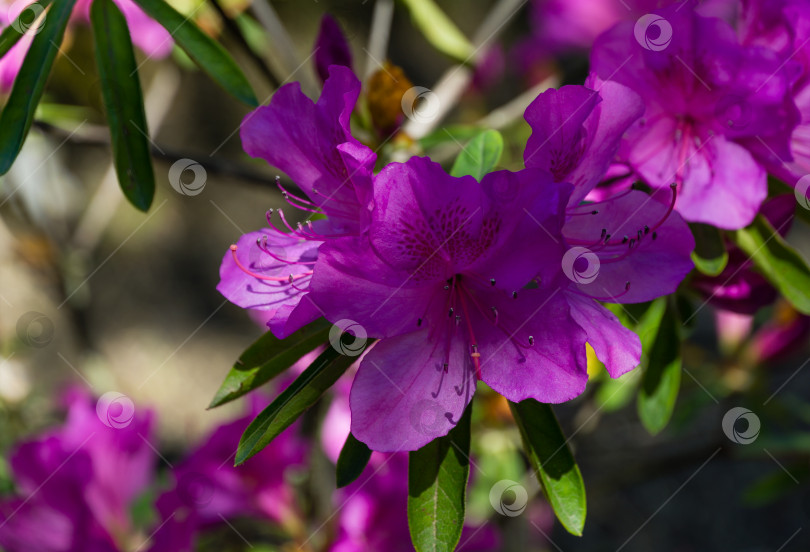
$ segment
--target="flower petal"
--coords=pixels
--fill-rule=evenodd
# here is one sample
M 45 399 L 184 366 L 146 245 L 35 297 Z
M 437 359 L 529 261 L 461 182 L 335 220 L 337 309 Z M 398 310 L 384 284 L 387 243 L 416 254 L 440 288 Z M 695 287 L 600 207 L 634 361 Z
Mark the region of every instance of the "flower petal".
M 243 121 L 240 133 L 245 151 L 253 157 L 259 157 L 286 173 L 313 202 L 322 207 L 328 216 L 339 220 L 345 226 L 355 228 L 358 224 L 354 214 L 366 212 L 368 206 L 357 198 L 370 196 L 370 177 L 376 158 L 375 154 L 352 137 L 349 126 L 350 117 L 360 91 L 360 83 L 349 68 L 332 66 L 319 101 L 315 104 L 302 93 L 298 83 L 291 83 L 282 87 L 275 93 L 269 106 L 260 107 L 249 114 Z M 340 150 L 338 146 L 349 142 L 353 148 Z
M 319 317 L 320 313 L 311 301 L 302 301 L 309 289 L 309 274 L 318 255 L 318 248 L 322 242 L 303 240 L 292 236 L 287 237 L 270 228 L 242 235 L 237 243 L 236 255 L 243 267 L 258 276 L 275 278 L 279 281 L 263 279 L 247 273 L 234 260 L 231 249 L 225 253 L 220 269 L 220 279 L 217 290 L 231 302 L 243 308 L 266 310 L 269 316 L 268 326 L 278 338 L 283 338 Z M 274 256 L 264 252 L 257 242 L 266 238 L 266 245 L 262 247 Z M 288 281 L 291 275 L 294 279 L 292 284 Z
M 498 328 L 482 317 L 473 319 L 481 357 L 480 367 L 482 380 L 507 399 L 517 402 L 530 398 L 547 403 L 560 403 L 573 399 L 583 392 L 588 378 L 585 344 L 587 335 L 571 316 L 567 302 L 559 291 L 549 293 L 535 288 L 520 291 L 516 299 L 501 292 L 491 292 L 477 299 L 485 308 L 497 308 Z
M 590 265 L 595 255 L 599 260 L 598 271 L 593 278 L 579 278 L 576 266 L 567 274 L 584 294 L 615 303 L 632 303 L 648 301 L 662 295 L 674 292 L 685 276 L 693 267 L 690 255 L 695 246 L 694 239 L 688 227 L 676 212 L 667 213 L 669 208 L 641 191 L 630 190 L 605 201 L 580 207 L 599 211 L 596 215 L 587 214 L 571 216 L 563 229 L 566 239 L 580 244 L 592 244 L 583 255 Z M 608 246 L 599 246 L 603 230 L 611 235 Z M 635 240 L 631 250 L 629 239 Z M 622 243 L 624 235 L 629 241 Z M 579 270 L 580 275 L 588 270 Z
M 386 452 L 416 450 L 436 438 L 446 435 L 461 417 L 475 390 L 475 383 L 469 356 L 462 341 L 458 339 L 450 339 L 450 352 L 446 357 L 442 339 L 432 343 L 426 329 L 378 342 L 361 363 L 350 394 L 352 416 L 351 431 L 360 440 L 374 450 Z M 447 359 L 447 372 L 442 368 Z
M 565 297 L 570 307 L 571 314 L 576 323 L 587 332 L 587 340 L 596 353 L 597 357 L 602 361 L 611 377 L 617 378 L 633 369 L 639 365 L 642 351 L 639 337 L 621 324 L 615 315 L 594 300 L 571 292 L 566 292 Z

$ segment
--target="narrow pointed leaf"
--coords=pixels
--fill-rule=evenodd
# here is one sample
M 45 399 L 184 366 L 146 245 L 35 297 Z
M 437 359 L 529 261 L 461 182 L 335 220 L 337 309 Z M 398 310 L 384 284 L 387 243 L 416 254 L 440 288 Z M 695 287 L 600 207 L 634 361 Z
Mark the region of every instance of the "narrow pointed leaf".
M 453 22 L 441 9 L 434 0 L 402 0 L 409 10 L 415 26 L 420 30 L 425 37 L 436 49 L 462 63 L 467 62 L 475 52 L 474 47 Z
M 468 175 L 475 177 L 479 182 L 487 174 L 493 171 L 500 159 L 503 152 L 504 144 L 501 134 L 495 130 L 487 130 L 482 132 L 469 141 L 456 159 L 451 171 L 451 175 L 457 177 Z
M 67 23 L 76 0 L 55 0 L 46 13 L 42 29 L 36 34 L 16 78 L 7 102 L 0 116 L 0 174 L 6 174 L 19 153 L 32 124 L 36 107 L 42 96 L 50 72 L 62 41 Z
M 32 23 L 29 19 L 36 13 L 31 11 L 31 5 L 28 10 L 23 10 L 18 17 L 5 28 L 0 34 L 0 58 L 6 55 L 15 44 L 22 38 L 23 34 L 19 30 L 26 30 L 28 26 Z M 45 10 L 50 4 L 52 0 L 40 0 L 36 3 L 40 9 Z
M 332 347 L 328 347 L 315 361 L 266 408 L 250 424 L 241 437 L 236 454 L 236 465 L 240 464 L 260 451 L 285 429 L 298 419 L 301 414 L 316 403 L 327 389 L 331 387 L 348 368 L 357 357 L 342 355 Z
M 417 552 L 449 552 L 454 550 L 460 539 L 464 521 L 466 489 L 469 475 L 470 426 L 472 408 L 470 404 L 458 423 L 446 436 L 438 438 L 416 451 L 411 452 L 409 456 L 408 489 L 408 522 L 412 542 Z
M 328 341 L 329 326 L 324 320 L 319 320 L 280 341 L 269 331 L 263 335 L 246 350 L 242 354 L 227 375 L 208 408 L 213 408 L 234 400 L 263 385 L 292 366 L 296 361 L 322 344 Z
M 655 435 L 665 428 L 672 415 L 677 398 L 680 384 L 682 363 L 681 358 L 681 350 L 680 321 L 675 307 L 669 301 L 660 322 L 656 336 L 649 350 L 644 368 L 637 404 L 641 421 L 650 434 Z
M 347 438 L 338 458 L 336 469 L 336 483 L 338 488 L 345 487 L 354 481 L 361 475 L 369 460 L 372 452 L 365 443 L 358 440 L 350 433 Z
M 147 211 L 152 203 L 155 191 L 155 183 L 146 118 L 135 56 L 126 20 L 120 10 L 112 0 L 94 0 L 90 11 L 95 47 L 97 65 L 102 86 L 102 93 L 111 139 L 114 163 L 120 186 L 126 198 L 139 210 Z
M 172 36 L 175 41 L 196 64 L 227 91 L 241 101 L 253 107 L 258 106 L 258 101 L 247 79 L 241 70 L 223 47 L 207 35 L 188 18 L 178 12 L 163 0 L 134 0 L 138 5 L 153 19 L 163 26 Z
M 725 268 L 728 261 L 728 253 L 720 230 L 710 225 L 698 223 L 689 224 L 695 239 L 696 246 L 691 256 L 696 268 L 701 272 L 710 276 L 718 276 Z
M 580 536 L 583 530 L 587 511 L 585 488 L 581 473 L 551 407 L 531 398 L 517 403 L 509 403 L 511 410 L 521 434 L 529 461 L 535 470 L 544 493 L 560 522 L 566 530 L 575 535 Z
M 755 265 L 795 308 L 805 314 L 810 314 L 810 268 L 806 260 L 787 243 L 763 216 L 759 215 L 750 226 L 732 233 L 735 242 L 753 261 Z

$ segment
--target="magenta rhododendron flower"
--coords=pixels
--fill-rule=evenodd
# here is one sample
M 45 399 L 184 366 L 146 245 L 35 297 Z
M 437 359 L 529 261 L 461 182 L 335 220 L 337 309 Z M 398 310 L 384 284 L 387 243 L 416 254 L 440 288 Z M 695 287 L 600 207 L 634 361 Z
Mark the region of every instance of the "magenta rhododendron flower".
M 576 322 L 588 333 L 588 341 L 613 377 L 618 377 L 638 365 L 641 349 L 637 336 L 622 326 L 612 314 L 595 301 L 600 300 L 616 303 L 644 302 L 672 292 L 693 266 L 689 256 L 695 244 L 690 231 L 678 214 L 672 212 L 672 200 L 668 208 L 641 191 L 627 190 L 600 202 L 580 204 L 604 175 L 615 155 L 624 133 L 644 111 L 640 98 L 624 86 L 614 82 L 602 82 L 592 77 L 588 83 L 599 91 L 583 86 L 567 86 L 541 94 L 526 110 L 525 117 L 533 131 L 524 153 L 525 166 L 548 170 L 557 182 L 570 182 L 575 185 L 566 212 L 566 221 L 562 229 L 564 243 L 569 248 L 563 261 L 570 287 L 564 294 Z
M 412 450 L 447 432 L 455 424 L 471 398 L 479 379 L 512 401 L 534 398 L 543 402 L 562 402 L 580 395 L 587 380 L 585 344 L 589 340 L 616 377 L 638 365 L 640 350 L 637 337 L 622 327 L 611 314 L 596 303 L 593 284 L 574 280 L 563 274 L 564 255 L 569 241 L 607 250 L 605 275 L 599 286 L 600 296 L 613 291 L 619 298 L 634 288 L 624 280 L 614 289 L 618 279 L 627 277 L 621 265 L 633 270 L 644 266 L 642 254 L 621 238 L 610 239 L 600 228 L 605 224 L 621 229 L 617 221 L 639 206 L 633 194 L 607 204 L 602 214 L 592 215 L 592 207 L 567 212 L 572 186 L 539 169 L 487 174 L 479 184 L 473 177 L 454 178 L 426 158 L 413 158 L 404 164 L 389 164 L 375 179 L 372 221 L 368 237 L 334 240 L 322 247 L 313 278 L 313 300 L 334 320 L 352 317 L 372 336 L 385 338 L 364 357 L 351 392 L 352 432 L 374 450 Z M 672 275 L 656 287 L 643 278 L 635 301 L 671 291 L 692 265 L 687 256 L 693 245 L 688 229 L 662 205 L 660 225 L 661 240 L 673 233 L 674 241 L 659 242 L 663 248 L 671 245 Z M 642 240 L 634 234 L 633 242 L 654 241 L 650 228 Z M 424 424 L 426 415 L 435 419 Z
M 284 231 L 277 229 L 271 219 L 273 212 L 268 212 L 269 228 L 243 236 L 226 254 L 221 265 L 219 291 L 232 302 L 242 307 L 267 311 L 269 328 L 279 337 L 284 337 L 323 314 L 308 297 L 309 283 L 318 248 L 324 241 L 347 235 L 361 235 L 367 228 L 370 218 L 371 185 L 375 154 L 351 136 L 349 118 L 360 91 L 360 83 L 349 68 L 333 65 L 319 101 L 315 104 L 301 92 L 297 82 L 285 85 L 275 93 L 270 105 L 253 111 L 244 120 L 241 131 L 244 148 L 249 154 L 264 159 L 290 176 L 303 193 L 304 197 L 284 192 L 291 206 L 309 213 L 324 213 L 328 218 L 296 226 L 289 224 L 283 211 L 279 209 L 279 218 L 286 227 Z
M 790 151 L 792 157 L 786 157 L 778 151 L 765 151 L 769 171 L 791 185 L 796 185 L 802 177 L 810 174 L 810 5 L 800 0 L 748 0 L 743 2 L 737 25 L 743 43 L 769 48 L 776 52 L 783 64 L 800 64 L 801 73 L 792 85 L 793 98 L 800 113 L 801 120 L 791 136 Z M 803 192 L 807 193 L 806 187 Z
M 64 425 L 41 436 L 20 444 L 11 456 L 11 467 L 19 495 L 13 498 L 0 500 L 0 543 L 8 552 L 49 551 L 113 552 L 128 548 L 134 535 L 130 512 L 133 503 L 151 484 L 157 457 L 151 447 L 152 415 L 148 412 L 135 414 L 118 427 L 111 427 L 100 419 L 93 401 L 82 392 L 71 392 L 68 397 L 68 416 Z
M 699 15 L 690 3 L 655 11 L 659 32 L 666 32 L 669 41 L 650 43 L 643 38 L 648 31 L 631 22 L 620 23 L 599 38 L 591 53 L 592 70 L 603 79 L 614 80 L 632 89 L 642 97 L 646 109 L 643 117 L 629 129 L 619 153 L 620 158 L 638 177 L 655 190 L 665 190 L 674 182 L 678 187 L 677 209 L 688 221 L 703 222 L 729 229 L 742 228 L 752 221 L 767 193 L 767 177 L 762 160 L 774 153 L 784 160 L 791 159 L 789 139 L 800 117 L 789 92 L 799 69 L 795 63 L 783 63 L 775 52 L 760 47 L 741 45 L 732 27 L 722 20 Z
M 199 534 L 232 519 L 247 517 L 274 522 L 283 527 L 286 523 L 294 523 L 299 516 L 296 510 L 294 492 L 285 478 L 288 471 L 304 464 L 308 446 L 296 436 L 295 428 L 286 431 L 254 458 L 237 468 L 233 466 L 233 452 L 244 429 L 260 410 L 259 402 L 255 399 L 248 415 L 218 427 L 173 470 L 174 488 L 160 496 L 156 505 L 162 519 L 152 537 L 151 552 L 171 552 L 179 550 L 192 550 Z

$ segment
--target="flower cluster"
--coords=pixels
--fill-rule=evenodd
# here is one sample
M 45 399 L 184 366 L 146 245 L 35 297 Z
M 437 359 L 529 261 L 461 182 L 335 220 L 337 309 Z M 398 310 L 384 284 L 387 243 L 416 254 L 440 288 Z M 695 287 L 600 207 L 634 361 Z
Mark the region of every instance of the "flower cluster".
M 428 158 L 414 157 L 403 163 L 390 163 L 374 174 L 375 153 L 352 137 L 349 122 L 361 85 L 349 68 L 332 66 L 317 104 L 304 97 L 295 83 L 281 87 L 270 103 L 247 116 L 241 130 L 245 150 L 287 173 L 301 193 L 283 192 L 292 207 L 311 215 L 296 224 L 282 211 L 268 213 L 268 228 L 243 236 L 223 258 L 219 291 L 239 306 L 267 311 L 270 329 L 281 338 L 322 315 L 334 323 L 350 318 L 365 329 L 369 337 L 380 339 L 361 364 L 351 391 L 352 431 L 357 438 L 379 451 L 414 450 L 447 432 L 457 423 L 481 380 L 513 402 L 531 398 L 556 404 L 581 395 L 587 381 L 586 342 L 591 345 L 614 378 L 639 365 L 640 340 L 597 302 L 642 302 L 673 292 L 692 266 L 689 255 L 695 245 L 688 227 L 673 209 L 678 193 L 673 186 L 668 205 L 632 189 L 595 203 L 581 202 L 603 178 L 625 134 L 644 112 L 640 98 L 623 85 L 594 78 L 585 85 L 544 92 L 528 109 L 525 116 L 533 131 L 524 156 L 526 168 L 517 172 L 495 171 L 478 180 L 471 176 L 454 177 Z

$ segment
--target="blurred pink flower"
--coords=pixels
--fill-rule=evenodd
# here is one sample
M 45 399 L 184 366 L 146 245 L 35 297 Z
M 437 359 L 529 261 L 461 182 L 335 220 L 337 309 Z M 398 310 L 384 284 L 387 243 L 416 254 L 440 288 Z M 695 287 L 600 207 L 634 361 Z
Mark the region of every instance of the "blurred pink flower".
M 18 494 L 13 498 L 0 501 L 0 545 L 8 552 L 113 552 L 127 547 L 126 542 L 134 534 L 130 511 L 134 502 L 152 482 L 156 456 L 151 447 L 153 416 L 150 411 L 135 412 L 128 398 L 119 395 L 116 401 L 98 406 L 85 392 L 73 391 L 67 395 L 68 415 L 64 424 L 39 436 L 20 443 L 12 454 L 10 462 Z

